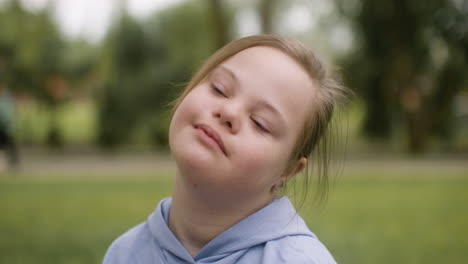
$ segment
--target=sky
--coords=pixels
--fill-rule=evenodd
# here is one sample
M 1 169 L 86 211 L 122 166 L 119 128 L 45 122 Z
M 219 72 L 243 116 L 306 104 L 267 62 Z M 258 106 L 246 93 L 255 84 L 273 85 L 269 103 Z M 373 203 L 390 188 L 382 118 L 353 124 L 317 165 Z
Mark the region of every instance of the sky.
M 51 1 L 55 2 L 54 17 L 63 33 L 70 38 L 85 38 L 93 43 L 97 43 L 103 39 L 117 12 L 119 3 L 125 3 L 127 11 L 136 18 L 144 18 L 158 10 L 160 10 L 188 0 L 20 0 L 25 8 L 34 12 L 42 9 Z M 319 17 L 327 17 L 332 11 L 332 7 L 329 2 L 320 0 L 310 0 L 310 2 L 296 2 L 291 3 L 290 7 L 282 13 L 279 24 L 281 33 L 287 32 L 288 33 L 298 34 L 305 33 L 311 27 L 315 27 Z M 260 33 L 259 19 L 257 13 L 251 8 L 240 9 L 236 19 L 240 37 Z M 330 45 L 338 49 L 346 50 L 351 44 L 351 37 L 349 29 L 341 27 L 336 27 L 329 32 L 327 37 Z M 0 4 L 6 0 L 0 0 Z
M 120 0 L 55 0 L 55 8 L 54 15 L 57 22 L 62 31 L 68 36 L 72 38 L 80 37 L 84 37 L 88 39 L 92 42 L 97 42 L 103 38 L 109 26 L 110 26 Z M 180 3 L 185 0 L 125 0 L 128 12 L 133 16 L 143 18 L 155 11 Z M 32 11 L 40 10 L 46 6 L 49 0 L 20 0 L 26 8 Z
M 71 38 L 84 37 L 93 42 L 97 42 L 101 40 L 109 26 L 112 24 L 112 20 L 116 13 L 120 0 L 55 0 L 55 10 L 54 15 L 59 26 L 64 33 Z M 123 0 L 126 4 L 128 12 L 135 17 L 143 18 L 158 10 L 177 4 L 187 0 Z M 255 34 L 260 32 L 260 28 L 257 15 L 252 9 L 244 9 L 238 14 L 239 28 L 239 32 L 241 36 Z M 310 24 L 311 18 L 305 9 L 293 5 L 290 11 L 291 14 L 285 22 L 297 31 L 305 30 Z M 20 0 L 29 11 L 38 11 L 45 7 L 50 0 Z

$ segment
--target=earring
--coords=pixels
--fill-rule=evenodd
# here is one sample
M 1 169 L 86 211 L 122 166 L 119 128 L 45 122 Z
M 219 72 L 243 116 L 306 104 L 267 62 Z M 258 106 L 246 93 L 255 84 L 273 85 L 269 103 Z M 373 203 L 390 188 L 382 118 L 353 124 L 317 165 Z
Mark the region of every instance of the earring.
M 286 182 L 284 181 L 286 180 L 281 180 L 278 184 L 274 184 L 271 188 L 271 192 L 276 192 L 282 189 L 283 188 L 284 188 Z
M 284 187 L 285 183 L 286 182 L 282 181 L 278 184 L 277 189 L 282 189 Z
M 279 190 L 283 188 L 285 184 L 284 181 L 282 181 L 279 183 L 274 185 L 272 189 L 275 190 Z

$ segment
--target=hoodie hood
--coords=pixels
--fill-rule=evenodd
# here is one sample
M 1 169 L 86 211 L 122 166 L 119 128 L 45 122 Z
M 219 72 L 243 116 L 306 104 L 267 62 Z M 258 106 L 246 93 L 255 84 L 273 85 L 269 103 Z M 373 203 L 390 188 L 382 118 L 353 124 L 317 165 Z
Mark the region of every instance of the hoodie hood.
M 212 263 L 218 259 L 225 258 L 226 256 L 235 252 L 243 251 L 261 244 L 288 236 L 305 236 L 317 239 L 315 235 L 309 230 L 303 220 L 297 213 L 287 197 L 282 197 L 271 202 L 270 204 L 244 219 L 219 235 L 211 241 L 193 258 L 177 239 L 168 226 L 168 218 L 172 200 L 171 198 L 167 198 L 161 201 L 156 209 L 149 217 L 147 222 L 151 233 L 156 241 L 162 249 L 182 260 L 192 263 Z

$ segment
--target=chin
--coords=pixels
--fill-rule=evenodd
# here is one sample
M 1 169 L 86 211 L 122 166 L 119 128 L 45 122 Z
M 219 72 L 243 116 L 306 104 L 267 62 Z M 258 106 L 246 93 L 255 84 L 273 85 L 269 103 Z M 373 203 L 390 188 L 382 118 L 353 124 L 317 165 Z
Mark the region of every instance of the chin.
M 219 170 L 220 162 L 212 154 L 207 151 L 202 151 L 205 149 L 200 149 L 200 146 L 195 145 L 191 144 L 173 144 L 171 147 L 171 152 L 174 159 L 178 168 L 181 173 L 194 174 L 207 174 L 215 170 Z

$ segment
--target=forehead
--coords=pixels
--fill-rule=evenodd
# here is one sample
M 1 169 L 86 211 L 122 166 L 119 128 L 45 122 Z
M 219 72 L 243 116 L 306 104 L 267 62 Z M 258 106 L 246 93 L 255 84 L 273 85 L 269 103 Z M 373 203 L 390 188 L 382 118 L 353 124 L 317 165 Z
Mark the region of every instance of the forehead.
M 314 90 L 314 83 L 304 69 L 293 59 L 281 51 L 270 47 L 253 47 L 241 51 L 224 62 L 217 68 L 217 72 L 226 76 L 236 82 L 242 91 L 257 97 L 262 100 L 266 100 L 274 106 L 292 122 L 301 125 L 305 122 L 305 116 L 309 111 L 313 100 Z
M 305 92 L 307 90 L 312 91 L 312 80 L 303 68 L 296 61 L 286 54 L 279 50 L 274 48 L 261 46 L 259 47 L 252 47 L 241 51 L 219 65 L 218 69 L 226 68 L 234 72 L 234 76 L 241 80 L 268 84 L 289 89 L 301 89 Z

